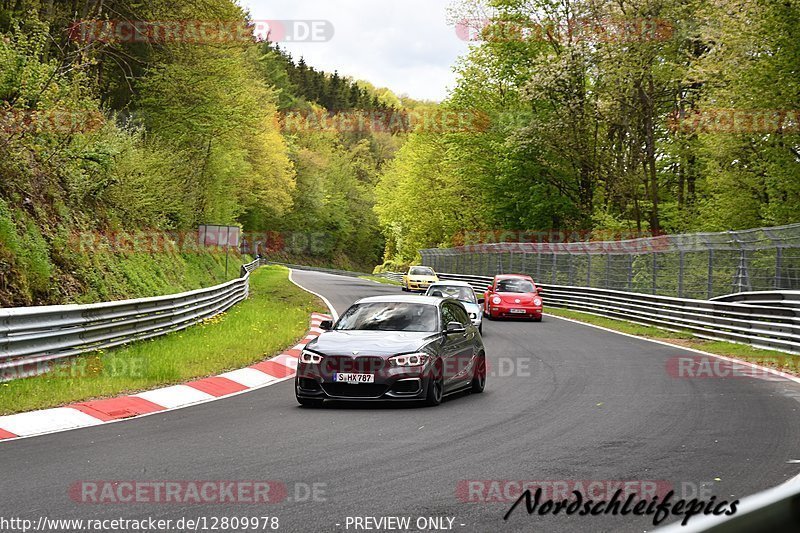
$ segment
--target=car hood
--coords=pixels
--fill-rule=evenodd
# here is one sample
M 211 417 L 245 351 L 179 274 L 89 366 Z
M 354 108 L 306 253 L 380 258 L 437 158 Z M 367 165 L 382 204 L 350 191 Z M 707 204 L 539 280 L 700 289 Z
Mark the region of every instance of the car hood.
M 322 334 L 307 345 L 307 349 L 323 355 L 353 355 L 353 351 L 358 351 L 360 355 L 384 355 L 388 356 L 416 351 L 439 335 L 431 332 L 398 332 L 376 331 L 330 331 Z
M 461 301 L 467 312 L 470 313 L 480 314 L 482 309 L 480 305 L 478 304 L 473 303 L 469 302 Z

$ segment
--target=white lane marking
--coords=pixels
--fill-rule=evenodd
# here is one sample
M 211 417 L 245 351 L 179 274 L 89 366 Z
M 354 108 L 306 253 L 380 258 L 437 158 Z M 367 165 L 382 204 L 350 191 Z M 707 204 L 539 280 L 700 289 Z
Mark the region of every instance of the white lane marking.
M 290 269 L 289 280 L 294 284 L 300 288 L 320 298 L 326 305 L 329 309 L 332 316 L 334 322 L 338 320 L 339 316 L 336 310 L 327 298 L 324 296 L 308 289 L 304 287 L 295 281 L 293 277 L 294 270 Z
M 214 398 L 213 396 L 192 387 L 183 385 L 174 386 L 157 389 L 137 394 L 135 396 L 146 400 L 169 409 L 171 408 L 198 403 Z
M 667 342 L 622 332 L 596 325 L 572 319 L 546 313 L 543 313 L 549 317 L 575 323 L 624 336 L 654 343 L 669 347 L 678 350 L 688 351 L 747 366 L 782 378 L 800 384 L 800 377 L 795 376 L 766 367 L 742 360 L 712 353 L 696 349 L 673 344 Z
M 17 414 L 0 417 L 0 428 L 22 437 L 31 436 L 47 432 L 59 431 L 103 424 L 103 421 L 75 409 L 64 407 Z
M 251 368 L 245 368 L 226 373 L 219 376 L 229 379 L 242 385 L 252 388 L 257 387 L 276 380 L 276 378 L 258 370 Z
M 546 316 L 582 325 L 628 337 L 647 341 L 669 347 L 678 350 L 684 350 L 694 352 L 703 355 L 713 357 L 731 362 L 743 364 L 781 377 L 787 380 L 795 382 L 800 384 L 800 378 L 772 369 L 737 359 L 719 355 L 692 348 L 689 348 L 657 340 L 626 333 L 576 320 L 544 313 Z M 800 484 L 800 473 L 792 478 L 777 486 Z

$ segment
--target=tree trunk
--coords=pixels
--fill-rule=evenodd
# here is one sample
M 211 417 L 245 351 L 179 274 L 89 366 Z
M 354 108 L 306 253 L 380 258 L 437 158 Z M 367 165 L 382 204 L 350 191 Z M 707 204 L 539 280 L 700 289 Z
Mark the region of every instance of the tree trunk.
M 656 158 L 654 112 L 654 96 L 655 90 L 652 76 L 648 76 L 647 92 L 642 85 L 639 85 L 640 98 L 643 112 L 643 124 L 645 144 L 645 158 L 643 162 L 645 166 L 646 180 L 649 196 L 652 206 L 650 217 L 650 229 L 655 235 L 660 231 L 659 210 L 659 192 L 658 179 L 656 169 Z

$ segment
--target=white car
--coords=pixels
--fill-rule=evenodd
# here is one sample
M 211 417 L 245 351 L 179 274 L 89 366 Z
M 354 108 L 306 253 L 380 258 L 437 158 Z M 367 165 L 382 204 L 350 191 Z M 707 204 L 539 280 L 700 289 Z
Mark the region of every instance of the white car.
M 452 298 L 460 301 L 465 307 L 472 322 L 482 335 L 482 326 L 483 312 L 482 308 L 483 298 L 478 298 L 472 286 L 466 282 L 458 281 L 439 281 L 430 285 L 426 292 L 426 296 Z

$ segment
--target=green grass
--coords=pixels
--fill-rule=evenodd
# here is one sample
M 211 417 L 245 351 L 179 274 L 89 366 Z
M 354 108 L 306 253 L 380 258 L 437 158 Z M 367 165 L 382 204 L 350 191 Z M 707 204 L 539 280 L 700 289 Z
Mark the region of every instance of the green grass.
M 376 276 L 360 276 L 361 279 L 363 279 L 383 284 L 391 285 L 396 286 L 402 286 L 402 283 L 400 282 Z
M 276 267 L 262 267 L 253 273 L 251 279 L 251 297 L 226 313 L 183 331 L 152 340 L 140 342 L 104 353 L 100 352 L 85 355 L 48 374 L 13 381 L 0 385 L 0 415 L 53 407 L 85 400 L 138 392 L 244 367 L 273 356 L 297 343 L 307 331 L 311 312 L 327 312 L 325 306 L 314 297 L 289 282 L 287 268 Z
M 789 354 L 774 350 L 759 349 L 748 345 L 732 343 L 723 341 L 712 341 L 698 338 L 689 332 L 674 332 L 650 326 L 637 324 L 624 321 L 566 309 L 556 308 L 548 308 L 546 313 L 579 321 L 634 335 L 660 340 L 680 346 L 696 349 L 711 353 L 735 358 L 796 375 L 800 375 L 800 356 Z

